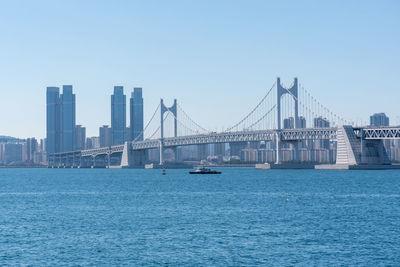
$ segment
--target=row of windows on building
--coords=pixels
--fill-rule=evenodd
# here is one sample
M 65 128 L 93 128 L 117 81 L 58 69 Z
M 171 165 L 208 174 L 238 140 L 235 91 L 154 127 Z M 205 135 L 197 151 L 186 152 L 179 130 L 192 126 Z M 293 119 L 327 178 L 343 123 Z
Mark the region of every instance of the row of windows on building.
M 123 92 L 123 86 L 115 86 L 113 94 L 111 96 L 111 127 L 107 126 L 100 127 L 99 134 L 99 142 L 96 142 L 96 138 L 86 139 L 86 128 L 76 124 L 76 98 L 71 85 L 64 85 L 62 88 L 63 91 L 61 95 L 58 87 L 47 87 L 46 102 L 47 106 L 46 115 L 46 127 L 47 153 L 63 152 L 95 147 L 100 146 L 105 146 L 122 144 L 126 141 L 131 140 L 143 141 L 143 105 L 142 88 L 134 88 L 130 100 L 130 127 L 126 127 L 126 96 Z

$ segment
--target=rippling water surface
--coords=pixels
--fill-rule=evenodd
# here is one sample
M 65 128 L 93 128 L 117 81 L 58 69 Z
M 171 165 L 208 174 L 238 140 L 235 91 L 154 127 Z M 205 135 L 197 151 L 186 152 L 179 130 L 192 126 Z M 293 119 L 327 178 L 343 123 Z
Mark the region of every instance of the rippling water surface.
M 225 168 L 222 175 L 209 175 L 203 176 L 189 175 L 187 170 L 168 170 L 164 177 L 159 170 L 103 169 L 0 169 L 0 265 L 60 266 L 65 265 L 117 266 L 160 265 L 180 266 L 207 265 L 219 266 L 258 265 L 346 265 L 365 266 L 369 265 L 400 266 L 400 171 L 336 171 L 280 170 L 263 171 L 250 168 Z

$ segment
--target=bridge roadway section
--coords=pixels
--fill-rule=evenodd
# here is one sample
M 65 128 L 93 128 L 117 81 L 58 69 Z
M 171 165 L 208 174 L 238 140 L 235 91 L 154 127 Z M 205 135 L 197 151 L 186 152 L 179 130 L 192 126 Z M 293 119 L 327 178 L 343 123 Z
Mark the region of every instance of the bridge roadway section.
M 128 142 L 125 144 L 100 148 L 58 153 L 49 156 L 49 166 L 58 166 L 63 165 L 67 162 L 72 166 L 78 165 L 82 166 L 82 158 L 90 160 L 86 165 L 95 165 L 96 157 L 103 155 L 107 156 L 108 166 L 113 155 L 121 155 L 125 149 L 132 151 L 144 151 L 149 149 L 166 148 L 173 148 L 179 146 L 207 144 L 245 142 L 270 141 L 277 141 L 279 142 L 305 140 L 337 140 L 337 127 L 330 128 L 305 128 L 293 129 L 271 130 L 245 131 L 215 133 L 172 137 L 162 139 L 148 139 L 137 142 Z M 368 140 L 396 139 L 400 138 L 400 127 L 353 127 L 354 132 L 357 137 L 363 136 L 363 139 Z
M 105 165 L 110 165 L 111 156 L 123 153 L 125 149 L 136 151 L 144 151 L 149 149 L 166 148 L 171 148 L 179 146 L 207 144 L 220 143 L 250 142 L 278 140 L 283 141 L 331 139 L 336 139 L 337 128 L 304 128 L 302 129 L 268 130 L 227 132 L 205 134 L 171 137 L 162 139 L 149 139 L 137 142 L 128 142 L 125 144 L 100 148 L 74 151 L 57 153 L 49 156 L 49 167 L 72 166 L 96 166 L 96 157 L 103 156 L 107 157 L 106 161 L 109 162 Z
M 192 145 L 223 143 L 245 142 L 270 141 L 275 140 L 278 133 L 281 141 L 308 140 L 331 139 L 336 139 L 336 134 L 337 128 L 305 128 L 303 129 L 288 129 L 279 131 L 275 130 L 245 131 L 221 133 L 217 133 L 193 135 L 165 138 L 164 137 L 162 144 L 164 148 L 179 146 Z M 101 148 L 84 150 L 75 152 L 81 152 L 81 156 L 91 156 L 101 154 L 123 152 L 124 145 L 116 145 L 118 146 L 105 147 Z M 138 142 L 127 142 L 133 150 L 154 149 L 160 147 L 161 139 L 152 139 Z M 58 153 L 62 155 L 66 153 Z

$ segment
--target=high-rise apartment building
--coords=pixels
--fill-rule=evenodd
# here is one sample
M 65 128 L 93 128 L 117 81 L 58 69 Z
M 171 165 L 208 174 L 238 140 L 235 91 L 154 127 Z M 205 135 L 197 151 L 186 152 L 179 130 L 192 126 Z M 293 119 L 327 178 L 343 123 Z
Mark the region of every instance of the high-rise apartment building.
M 126 120 L 126 95 L 123 94 L 123 86 L 114 86 L 114 93 L 111 97 L 111 123 L 112 145 L 122 144 L 125 142 Z
M 306 128 L 306 121 L 305 117 L 301 116 L 298 118 L 298 128 Z
M 376 113 L 371 116 L 370 117 L 370 126 L 389 126 L 389 117 L 384 114 L 386 113 Z
M 288 117 L 290 118 L 285 118 L 283 121 L 283 128 L 286 129 L 293 129 L 295 125 L 294 120 L 294 118 L 292 117 Z
M 216 143 L 218 144 L 214 144 L 214 156 L 225 156 L 225 143 Z
M 88 149 L 99 148 L 100 146 L 100 138 L 97 136 L 93 136 L 95 137 L 88 137 L 86 140 L 86 149 Z
M 321 117 L 314 118 L 314 127 L 317 128 L 326 128 L 330 127 L 330 124 L 328 120 L 327 119 L 320 116 Z M 321 149 L 321 148 L 325 149 L 329 149 L 330 143 L 328 142 L 330 141 L 326 139 L 324 140 L 314 140 L 312 143 L 313 147 L 316 149 Z M 311 160 L 313 159 L 311 156 Z
M 75 134 L 75 150 L 82 150 L 86 148 L 86 128 L 81 126 L 82 125 L 76 125 Z
M 321 117 L 316 117 L 318 118 L 314 118 L 314 127 L 317 128 L 326 128 L 330 127 L 330 125 L 329 121 L 325 118 Z
M 143 105 L 142 88 L 134 88 L 134 89 L 131 95 L 130 102 L 130 138 L 131 140 L 142 141 L 143 139 Z
M 29 162 L 34 162 L 34 156 L 35 154 L 38 150 L 38 143 L 36 139 L 34 138 L 27 138 L 24 147 L 24 155 L 23 157 L 24 161 Z
M 99 143 L 100 147 L 106 147 L 111 145 L 111 128 L 107 125 L 103 125 L 103 126 L 99 128 Z

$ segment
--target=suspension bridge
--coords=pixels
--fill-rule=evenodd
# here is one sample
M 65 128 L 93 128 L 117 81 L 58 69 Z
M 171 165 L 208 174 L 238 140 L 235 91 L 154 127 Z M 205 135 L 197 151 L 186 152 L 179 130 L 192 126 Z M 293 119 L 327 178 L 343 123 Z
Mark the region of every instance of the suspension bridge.
M 176 148 L 182 146 L 227 143 L 232 144 L 242 142 L 274 142 L 275 165 L 281 164 L 282 145 L 291 145 L 296 152 L 293 161 L 299 163 L 299 144 L 307 140 L 328 140 L 336 142 L 336 165 L 341 166 L 370 165 L 386 165 L 390 163 L 382 141 L 388 139 L 400 139 L 400 127 L 380 127 L 354 126 L 353 122 L 345 119 L 322 104 L 307 90 L 295 78 L 290 86 L 283 86 L 279 77 L 276 82 L 269 88 L 259 102 L 235 124 L 219 132 L 209 130 L 196 122 L 182 107 L 175 98 L 172 106 L 166 106 L 162 98 L 142 132 L 136 139 L 121 145 L 84 150 L 56 153 L 49 156 L 48 161 L 49 167 L 142 167 L 149 162 L 147 151 L 157 149 L 159 154 L 159 164 L 164 165 L 164 150 L 169 149 L 176 153 Z

